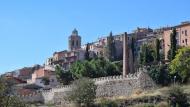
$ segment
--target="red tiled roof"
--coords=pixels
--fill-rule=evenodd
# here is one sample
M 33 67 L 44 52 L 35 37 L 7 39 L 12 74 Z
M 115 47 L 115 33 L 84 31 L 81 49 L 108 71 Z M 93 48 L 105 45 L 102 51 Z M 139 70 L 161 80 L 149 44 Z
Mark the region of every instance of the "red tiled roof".
M 18 92 L 17 93 L 20 95 L 26 95 L 33 94 L 35 92 L 29 89 L 20 89 L 16 91 Z
M 9 80 L 13 81 L 15 84 L 27 83 L 27 82 L 16 77 L 10 76 L 6 76 L 6 79 Z

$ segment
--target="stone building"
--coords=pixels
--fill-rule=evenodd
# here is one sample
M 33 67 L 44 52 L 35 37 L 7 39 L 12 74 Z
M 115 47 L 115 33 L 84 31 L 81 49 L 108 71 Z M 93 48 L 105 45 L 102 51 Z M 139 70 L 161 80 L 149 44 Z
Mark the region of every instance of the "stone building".
M 27 84 L 33 84 L 43 87 L 48 87 L 46 86 L 53 87 L 59 85 L 59 82 L 58 82 L 54 71 L 52 71 L 44 69 L 44 67 L 41 68 L 37 70 L 35 70 L 35 71 L 32 75 L 31 79 L 29 79 L 27 80 Z M 47 78 L 49 81 L 49 85 L 44 85 L 43 78 Z
M 79 60 L 83 60 L 84 58 L 85 50 L 81 49 L 81 38 L 78 34 L 78 31 L 75 29 L 74 29 L 68 39 L 69 44 L 68 47 L 69 45 L 69 50 L 60 51 L 58 52 L 54 52 L 52 57 L 48 58 L 45 63 L 45 69 L 48 70 L 54 71 L 56 65 L 60 65 L 64 70 L 68 70 L 73 63 Z
M 66 70 L 68 70 L 70 68 L 71 64 L 72 64 L 78 60 L 83 60 L 84 58 L 85 51 L 80 49 L 71 51 L 64 50 L 66 51 L 55 52 L 53 55 L 53 60 L 52 65 L 61 65 L 62 68 Z
M 81 38 L 78 34 L 78 32 L 75 28 L 72 32 L 71 36 L 69 36 L 69 42 L 68 47 L 69 45 L 69 50 L 72 50 L 70 51 L 75 50 L 82 48 L 81 47 Z
M 182 23 L 176 26 L 170 27 L 170 30 L 169 28 L 165 30 L 163 35 L 164 43 L 164 50 L 165 60 L 169 59 L 167 58 L 169 49 L 170 49 L 170 36 L 172 32 L 172 28 L 175 27 L 177 32 L 176 36 L 177 42 L 177 46 L 180 46 L 185 47 L 190 46 L 190 22 L 182 22 Z

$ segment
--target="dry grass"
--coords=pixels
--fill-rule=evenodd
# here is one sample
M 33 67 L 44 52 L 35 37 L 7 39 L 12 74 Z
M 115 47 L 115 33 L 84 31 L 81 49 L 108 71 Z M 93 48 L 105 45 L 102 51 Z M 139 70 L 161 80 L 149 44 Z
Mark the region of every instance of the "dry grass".
M 150 90 L 144 90 L 146 91 L 138 90 L 134 91 L 134 93 L 129 97 L 127 98 L 140 98 L 146 96 L 158 96 L 158 95 L 162 96 L 166 96 L 168 91 L 172 86 L 167 86 L 169 87 L 163 87 Z M 190 94 L 190 85 L 183 85 L 181 86 L 185 93 Z
M 139 98 L 141 98 L 155 96 L 167 96 L 168 94 L 168 90 L 173 86 L 170 86 L 166 87 L 158 87 L 154 89 L 150 90 L 135 90 L 131 96 L 130 97 L 122 96 L 118 97 L 106 98 L 104 99 L 108 99 L 114 101 L 119 101 L 119 102 L 124 100 L 128 100 L 129 98 L 129 100 Z M 181 86 L 185 93 L 190 94 L 190 85 L 183 85 Z M 103 99 L 101 98 L 97 99 L 96 100 L 97 103 L 101 101 Z M 165 106 L 162 107 L 168 107 L 166 106 L 168 105 L 163 103 L 163 101 L 160 105 L 167 105 Z M 157 106 L 160 107 L 162 106 Z

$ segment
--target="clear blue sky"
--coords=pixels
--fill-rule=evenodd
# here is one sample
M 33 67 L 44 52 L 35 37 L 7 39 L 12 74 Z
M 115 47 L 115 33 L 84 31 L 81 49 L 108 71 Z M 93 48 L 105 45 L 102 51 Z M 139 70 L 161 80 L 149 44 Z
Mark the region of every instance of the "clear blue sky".
M 190 20 L 190 0 L 1 0 L 0 3 L 0 73 L 13 70 L 19 68 L 26 66 L 31 66 L 35 64 L 43 64 L 48 57 L 52 56 L 53 52 L 63 50 L 68 48 L 68 44 L 67 39 L 71 33 L 74 28 L 78 29 L 79 33 L 82 37 L 82 43 L 90 42 L 95 40 L 99 37 L 103 36 L 108 35 L 111 30 L 114 33 L 120 33 L 125 31 L 130 32 L 137 27 L 147 27 L 158 28 L 162 26 L 171 25 L 175 25 L 183 21 Z

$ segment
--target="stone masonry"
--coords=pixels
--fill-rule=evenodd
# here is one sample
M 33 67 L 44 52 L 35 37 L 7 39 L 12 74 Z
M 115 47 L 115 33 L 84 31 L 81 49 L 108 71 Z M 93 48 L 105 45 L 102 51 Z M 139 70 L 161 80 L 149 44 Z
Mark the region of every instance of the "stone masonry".
M 92 79 L 96 82 L 95 83 L 97 86 L 96 94 L 97 98 L 106 97 L 117 97 L 124 96 L 126 97 L 131 95 L 135 90 L 140 89 L 145 90 L 151 88 L 153 88 L 155 85 L 153 81 L 145 72 L 141 71 L 138 72 L 133 74 L 129 74 L 125 76 L 118 76 L 104 77 Z M 47 91 L 39 92 L 41 93 L 34 94 L 27 96 L 20 96 L 20 97 L 23 101 L 30 102 L 36 102 L 53 103 L 60 104 L 63 100 L 66 93 L 72 90 L 72 86 L 70 85 L 66 86 L 60 86 Z

